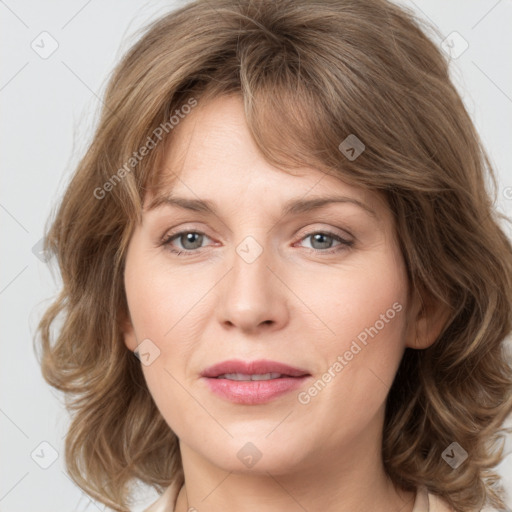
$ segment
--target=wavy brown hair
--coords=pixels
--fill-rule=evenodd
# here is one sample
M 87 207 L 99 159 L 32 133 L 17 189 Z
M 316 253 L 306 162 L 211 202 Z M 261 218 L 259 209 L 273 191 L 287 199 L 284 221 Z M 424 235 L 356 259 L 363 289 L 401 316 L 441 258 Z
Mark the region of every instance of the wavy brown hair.
M 43 375 L 50 384 L 63 392 L 72 418 L 65 445 L 67 469 L 74 480 L 85 492 L 119 512 L 129 509 L 132 483 L 139 480 L 160 490 L 183 475 L 177 439 L 157 409 L 148 390 L 138 361 L 124 344 L 121 326 L 128 313 L 123 281 L 126 247 L 140 214 L 146 192 L 162 186 L 162 157 L 173 138 L 168 119 L 188 103 L 234 93 L 242 97 L 249 129 L 266 160 L 284 169 L 309 165 L 384 195 L 393 214 L 411 288 L 428 304 L 443 304 L 450 316 L 434 344 L 425 350 L 406 349 L 387 401 L 382 451 L 385 468 L 395 485 L 410 490 L 422 484 L 460 511 L 479 508 L 486 502 L 503 507 L 499 479 L 493 469 L 502 458 L 503 422 L 512 409 L 512 376 L 504 342 L 512 327 L 512 246 L 500 226 L 495 207 L 497 186 L 494 171 L 468 114 L 449 76 L 448 62 L 425 32 L 431 29 L 408 11 L 384 0 L 196 0 L 150 24 L 114 70 L 104 97 L 104 106 L 94 138 L 70 182 L 46 236 L 46 250 L 56 255 L 63 282 L 62 290 L 40 321 L 38 336 Z M 454 471 L 440 455 L 454 440 L 468 452 L 469 458 Z M 366 150 L 355 160 L 347 159 L 337 146 L 351 133 L 364 142 Z M 156 144 L 139 161 L 126 164 L 151 138 Z M 161 141 L 154 136 L 162 125 L 168 126 Z

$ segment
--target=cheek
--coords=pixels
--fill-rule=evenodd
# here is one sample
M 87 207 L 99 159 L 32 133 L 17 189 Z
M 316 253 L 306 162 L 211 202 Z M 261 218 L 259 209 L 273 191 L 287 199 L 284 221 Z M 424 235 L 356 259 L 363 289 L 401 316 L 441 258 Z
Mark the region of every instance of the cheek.
M 323 347 L 331 354 L 348 349 L 351 342 L 359 336 L 360 341 L 381 339 L 386 341 L 374 346 L 383 349 L 391 345 L 402 343 L 402 334 L 405 317 L 407 294 L 407 276 L 401 260 L 395 253 L 381 252 L 376 251 L 369 257 L 363 257 L 351 264 L 339 269 L 333 267 L 315 275 L 314 279 L 306 275 L 300 277 L 295 289 L 301 290 L 298 294 L 307 298 L 307 303 L 311 310 L 324 325 L 327 334 L 320 339 L 318 347 Z
M 347 435 L 347 431 L 359 428 L 368 423 L 384 403 L 402 357 L 405 344 L 407 277 L 400 258 L 394 253 L 375 253 L 375 257 L 369 258 L 339 272 L 329 272 L 315 280 L 315 293 L 309 295 L 311 307 L 329 328 L 329 334 L 321 338 L 315 337 L 316 358 L 324 364 L 317 379 L 301 398 L 307 409 L 329 429 L 338 432 L 337 436 Z
M 146 343 L 155 357 L 151 359 L 151 364 L 142 367 L 149 388 L 156 401 L 164 390 L 173 391 L 177 382 L 183 382 L 185 376 L 184 371 L 194 349 L 195 343 L 199 338 L 207 314 L 202 306 L 196 303 L 202 292 L 184 284 L 187 293 L 180 293 L 180 278 L 166 276 L 155 271 L 158 275 L 154 276 L 149 272 L 143 273 L 144 278 L 134 280 L 127 284 L 128 303 L 133 324 L 139 343 Z
M 151 338 L 163 349 L 169 345 L 169 341 L 186 324 L 188 333 L 190 328 L 197 326 L 201 317 L 202 307 L 200 301 L 208 288 L 208 280 L 199 279 L 190 272 L 175 272 L 165 262 L 165 258 L 156 258 L 145 257 L 143 253 L 133 254 L 133 258 L 127 264 L 127 272 L 125 276 L 125 283 L 128 305 L 133 324 L 140 339 Z
M 201 300 L 211 285 L 206 279 L 197 280 L 187 272 L 170 272 L 169 267 L 145 258 L 143 251 L 128 253 L 125 277 L 125 287 L 130 315 L 138 343 L 145 343 L 149 349 L 149 365 L 141 353 L 142 370 L 149 390 L 156 404 L 175 432 L 181 432 L 178 412 L 188 411 L 191 407 L 190 395 L 185 390 L 188 386 L 185 370 L 193 352 L 195 344 L 204 328 L 204 323 L 208 317 L 205 307 L 206 302 Z

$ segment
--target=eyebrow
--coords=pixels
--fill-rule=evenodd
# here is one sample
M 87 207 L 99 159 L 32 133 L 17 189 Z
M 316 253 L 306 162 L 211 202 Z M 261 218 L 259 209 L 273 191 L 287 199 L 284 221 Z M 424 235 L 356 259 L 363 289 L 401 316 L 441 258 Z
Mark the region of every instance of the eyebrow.
M 362 209 L 371 216 L 378 220 L 376 212 L 364 203 L 354 198 L 343 196 L 326 196 L 307 199 L 300 198 L 287 201 L 284 205 L 282 211 L 283 216 L 305 213 L 319 209 L 329 204 L 338 203 L 347 203 L 354 204 Z M 217 216 L 218 214 L 213 201 L 187 198 L 169 195 L 163 195 L 157 197 L 151 202 L 147 208 L 148 211 L 158 208 L 164 205 L 173 206 L 189 210 L 213 215 Z

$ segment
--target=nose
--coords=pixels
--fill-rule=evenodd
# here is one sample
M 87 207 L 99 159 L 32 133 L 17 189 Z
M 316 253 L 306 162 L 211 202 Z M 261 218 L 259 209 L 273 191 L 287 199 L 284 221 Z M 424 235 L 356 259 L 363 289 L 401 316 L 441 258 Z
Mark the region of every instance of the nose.
M 222 280 L 218 292 L 219 301 L 217 311 L 218 320 L 226 330 L 237 328 L 246 333 L 268 332 L 284 328 L 289 320 L 289 291 L 285 284 L 284 276 L 280 276 L 277 270 L 279 266 L 268 250 L 264 249 L 255 259 L 247 258 L 242 251 L 235 252 L 232 268 Z

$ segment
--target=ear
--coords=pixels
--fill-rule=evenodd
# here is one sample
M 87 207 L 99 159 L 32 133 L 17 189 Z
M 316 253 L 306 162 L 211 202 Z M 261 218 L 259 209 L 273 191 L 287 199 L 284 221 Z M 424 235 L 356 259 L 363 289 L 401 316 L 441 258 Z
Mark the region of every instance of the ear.
M 424 299 L 419 292 L 416 292 L 410 308 L 406 341 L 406 346 L 415 349 L 424 349 L 430 347 L 438 338 L 446 326 L 450 318 L 451 312 L 451 308 L 446 304 L 432 298 Z
M 134 352 L 138 344 L 137 340 L 131 319 L 129 313 L 124 311 L 120 313 L 120 324 L 121 332 L 123 336 L 124 342 L 128 349 Z

